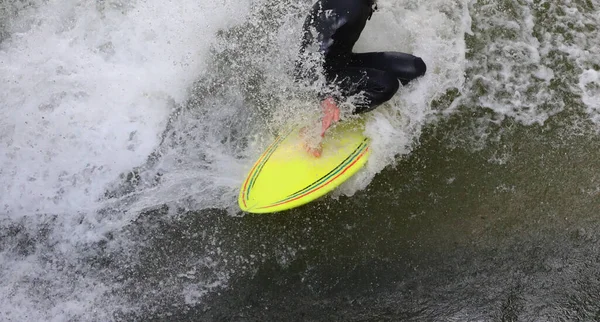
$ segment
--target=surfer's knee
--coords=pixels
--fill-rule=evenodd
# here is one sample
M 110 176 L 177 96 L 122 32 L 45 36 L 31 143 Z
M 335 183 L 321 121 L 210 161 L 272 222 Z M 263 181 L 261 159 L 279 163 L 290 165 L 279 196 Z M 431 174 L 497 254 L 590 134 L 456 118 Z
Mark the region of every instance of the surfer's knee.
M 389 100 L 393 97 L 398 90 L 400 85 L 397 78 L 393 74 L 389 73 L 385 73 L 380 79 L 380 81 L 374 92 L 377 94 L 379 103 L 380 104 Z
M 420 77 L 424 75 L 425 75 L 426 71 L 427 71 L 427 67 L 425 63 L 422 58 L 418 57 L 415 57 L 414 61 L 414 65 L 416 77 Z
M 388 101 L 395 95 L 398 90 L 400 85 L 397 78 L 392 73 L 384 73 L 375 79 L 371 78 L 369 88 L 364 90 L 364 101 L 362 104 L 358 104 L 355 110 L 355 114 L 365 113 L 374 109 L 378 106 Z
M 411 63 L 405 63 L 405 66 L 401 68 L 405 71 L 399 75 L 399 78 L 402 84 L 402 85 L 406 85 L 413 80 L 420 77 L 424 76 L 427 70 L 427 67 L 425 63 L 422 58 L 415 56 L 414 57 Z

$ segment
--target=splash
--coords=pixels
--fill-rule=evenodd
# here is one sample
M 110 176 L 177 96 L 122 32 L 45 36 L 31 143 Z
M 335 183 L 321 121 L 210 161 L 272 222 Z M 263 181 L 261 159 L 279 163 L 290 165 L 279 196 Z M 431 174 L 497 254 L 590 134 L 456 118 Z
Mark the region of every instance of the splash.
M 103 196 L 108 185 L 120 175 L 142 164 L 159 143 L 171 112 L 188 98 L 188 88 L 206 67 L 206 57 L 219 29 L 238 23 L 248 11 L 248 3 L 241 1 L 181 1 L 174 3 L 159 1 L 99 1 L 85 2 L 69 1 L 32 1 L 27 5 L 16 5 L 0 9 L 2 25 L 0 52 L 0 182 L 0 256 L 2 276 L 0 306 L 4 318 L 11 320 L 109 320 L 113 312 L 123 307 L 119 297 L 110 295 L 119 285 L 102 270 L 101 253 L 111 258 L 126 256 L 135 249 L 120 232 L 137 214 L 117 211 L 97 211 L 105 207 Z

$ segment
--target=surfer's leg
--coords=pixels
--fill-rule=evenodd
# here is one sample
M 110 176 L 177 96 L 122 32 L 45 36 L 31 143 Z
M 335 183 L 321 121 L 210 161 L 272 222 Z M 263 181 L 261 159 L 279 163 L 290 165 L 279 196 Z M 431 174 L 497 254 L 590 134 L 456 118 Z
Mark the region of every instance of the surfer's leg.
M 381 70 L 366 68 L 354 68 L 351 67 L 336 71 L 333 75 L 330 75 L 331 81 L 335 84 L 341 95 L 346 98 L 357 96 L 353 103 L 356 107 L 354 114 L 363 113 L 371 110 L 392 98 L 399 88 L 398 80 L 395 74 Z
M 419 57 L 409 54 L 397 52 L 373 52 L 371 53 L 363 53 L 353 54 L 351 59 L 350 66 L 358 68 L 369 68 L 381 70 L 393 73 L 401 82 L 404 85 L 408 84 L 412 80 L 425 74 L 427 68 L 423 60 Z

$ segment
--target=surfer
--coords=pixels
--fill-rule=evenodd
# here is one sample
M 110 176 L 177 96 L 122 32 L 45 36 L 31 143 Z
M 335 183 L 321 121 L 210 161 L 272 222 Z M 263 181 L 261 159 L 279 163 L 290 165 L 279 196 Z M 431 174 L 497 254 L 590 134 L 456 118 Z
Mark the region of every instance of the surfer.
M 412 80 L 425 74 L 426 66 L 422 59 L 413 55 L 399 52 L 385 52 L 353 53 L 352 50 L 367 22 L 377 8 L 376 0 L 319 0 L 313 6 L 303 25 L 303 35 L 300 53 L 296 68 L 297 77 L 306 80 L 316 80 L 317 66 L 321 66 L 327 85 L 319 94 L 323 113 L 321 128 L 321 138 L 329 127 L 340 119 L 339 103 L 350 97 L 360 97 L 353 101 L 355 114 L 368 112 L 392 98 L 399 88 L 399 83 L 406 85 Z M 306 147 L 314 156 L 319 156 L 321 152 L 320 146 L 315 148 Z

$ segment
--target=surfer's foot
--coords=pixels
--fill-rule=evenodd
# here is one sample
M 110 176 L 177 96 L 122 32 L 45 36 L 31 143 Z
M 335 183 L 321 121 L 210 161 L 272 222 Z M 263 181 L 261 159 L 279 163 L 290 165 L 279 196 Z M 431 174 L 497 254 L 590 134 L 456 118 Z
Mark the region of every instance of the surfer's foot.
M 317 158 L 321 157 L 322 151 L 322 146 L 320 142 L 316 147 L 312 147 L 310 146 L 306 143 L 304 143 L 304 147 L 308 153 Z
M 299 132 L 301 138 L 303 142 L 303 148 L 311 155 L 315 157 L 320 157 L 322 153 L 322 149 L 321 138 L 315 135 L 311 136 L 308 127 L 303 127 Z

